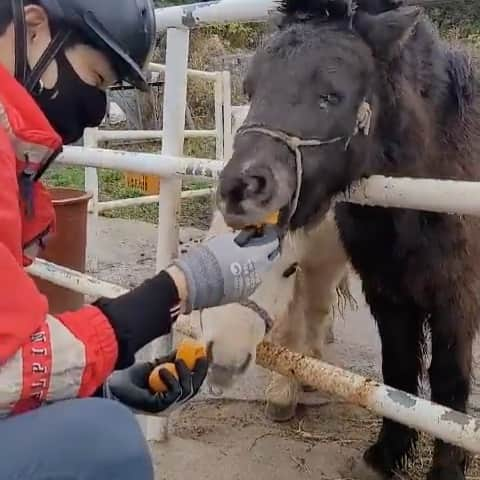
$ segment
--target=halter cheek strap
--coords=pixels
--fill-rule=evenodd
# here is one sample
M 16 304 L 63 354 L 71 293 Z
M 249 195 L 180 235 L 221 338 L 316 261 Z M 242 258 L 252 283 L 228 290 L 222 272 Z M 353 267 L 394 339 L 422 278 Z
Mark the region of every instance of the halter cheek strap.
M 372 111 L 369 103 L 365 99 L 360 105 L 358 110 L 356 123 L 351 135 L 348 137 L 339 136 L 323 140 L 314 138 L 308 139 L 304 139 L 287 133 L 280 130 L 274 130 L 263 126 L 255 125 L 250 125 L 242 126 L 238 131 L 237 135 L 244 135 L 250 133 L 256 133 L 265 135 L 279 141 L 288 147 L 295 157 L 296 179 L 296 187 L 295 192 L 291 201 L 288 217 L 286 224 L 287 228 L 290 223 L 297 210 L 300 196 L 303 179 L 303 159 L 301 147 L 319 147 L 333 144 L 344 141 L 344 150 L 347 150 L 353 137 L 360 133 L 364 135 L 369 135 L 372 116 Z

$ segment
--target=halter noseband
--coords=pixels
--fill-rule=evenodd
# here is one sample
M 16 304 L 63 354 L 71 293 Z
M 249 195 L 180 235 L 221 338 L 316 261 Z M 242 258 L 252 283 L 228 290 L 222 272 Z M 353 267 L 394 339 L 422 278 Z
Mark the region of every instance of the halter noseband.
M 283 143 L 295 155 L 296 181 L 296 188 L 292 199 L 286 224 L 287 229 L 291 220 L 297 211 L 301 190 L 303 178 L 303 159 L 301 147 L 312 147 L 329 145 L 344 141 L 344 149 L 347 150 L 353 137 L 360 132 L 365 135 L 369 135 L 372 113 L 370 105 L 365 99 L 360 105 L 358 110 L 356 123 L 351 135 L 349 137 L 339 136 L 323 140 L 315 138 L 303 139 L 299 137 L 280 130 L 276 130 L 263 126 L 252 124 L 243 126 L 238 130 L 237 135 L 244 135 L 250 133 L 256 133 L 268 136 Z

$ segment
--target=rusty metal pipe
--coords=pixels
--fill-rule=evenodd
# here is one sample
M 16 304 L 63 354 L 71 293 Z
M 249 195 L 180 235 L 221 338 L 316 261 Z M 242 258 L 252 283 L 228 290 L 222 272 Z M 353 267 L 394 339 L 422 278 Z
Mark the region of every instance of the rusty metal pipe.
M 407 393 L 327 363 L 267 342 L 262 342 L 257 346 L 256 361 L 258 365 L 287 377 L 365 408 L 377 414 L 431 435 L 448 443 L 456 445 L 474 453 L 480 453 L 480 419 L 451 409 Z M 185 321 L 178 323 L 176 330 L 179 334 L 195 338 L 197 334 L 189 323 Z
M 321 361 L 263 341 L 257 348 L 257 363 L 261 366 L 285 376 L 295 379 L 300 382 L 364 407 L 377 414 L 413 428 L 427 433 L 448 443 L 462 447 L 473 453 L 480 453 L 480 419 L 451 409 L 393 388 Z

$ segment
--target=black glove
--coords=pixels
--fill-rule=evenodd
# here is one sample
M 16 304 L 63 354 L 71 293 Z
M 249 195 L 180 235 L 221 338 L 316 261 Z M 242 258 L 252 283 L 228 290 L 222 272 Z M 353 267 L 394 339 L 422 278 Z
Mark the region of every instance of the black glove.
M 208 362 L 207 358 L 198 359 L 193 371 L 189 370 L 183 360 L 175 360 L 176 351 L 170 355 L 152 362 L 138 363 L 124 370 L 114 372 L 105 383 L 103 393 L 104 398 L 115 399 L 132 409 L 144 413 L 156 414 L 167 413 L 181 406 L 197 394 L 205 379 L 208 371 Z M 161 394 L 152 392 L 149 387 L 148 380 L 152 370 L 157 366 L 167 362 L 175 363 L 179 378 L 178 382 L 170 372 L 164 369 L 159 369 L 159 375 L 168 388 L 168 392 Z
M 145 281 L 137 288 L 116 298 L 100 298 L 93 305 L 99 308 L 109 320 L 117 337 L 119 354 L 115 370 L 121 370 L 134 365 L 136 352 L 154 340 L 169 333 L 174 322 L 178 316 L 180 310 L 179 305 L 179 298 L 176 285 L 168 273 L 163 271 L 154 277 Z

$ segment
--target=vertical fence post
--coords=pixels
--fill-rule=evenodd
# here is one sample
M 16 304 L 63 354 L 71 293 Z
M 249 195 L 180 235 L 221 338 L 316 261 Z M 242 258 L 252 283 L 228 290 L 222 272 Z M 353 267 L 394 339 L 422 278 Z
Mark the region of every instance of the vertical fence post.
M 87 269 L 91 272 L 98 272 L 98 251 L 97 247 L 98 243 L 98 215 L 99 189 L 98 172 L 96 168 L 86 167 L 85 172 L 84 188 L 86 192 L 91 193 L 92 197 L 88 206 L 88 233 L 87 254 L 88 262 Z M 84 132 L 84 148 L 94 148 L 98 147 L 97 134 L 99 128 L 87 128 Z
M 190 33 L 188 29 L 182 29 L 173 28 L 167 30 L 167 43 L 163 119 L 163 131 L 162 154 L 177 156 L 183 156 L 187 87 L 187 71 Z M 179 210 L 182 182 L 180 177 L 167 178 L 160 181 L 158 238 L 157 249 L 157 271 L 165 268 L 178 253 L 178 238 L 179 230 L 177 216 Z M 148 417 L 145 434 L 148 440 L 165 441 L 168 435 L 168 418 Z M 172 336 L 170 335 L 152 343 L 150 347 L 151 356 L 165 355 L 172 350 Z
M 227 71 L 222 72 L 223 96 L 223 117 L 224 139 L 224 161 L 226 162 L 230 160 L 233 154 L 233 145 L 232 122 L 232 100 L 231 77 L 231 73 Z
M 224 126 L 223 103 L 223 77 L 222 72 L 218 72 L 215 79 L 214 86 L 215 114 L 216 143 L 216 159 L 221 161 L 224 157 Z

